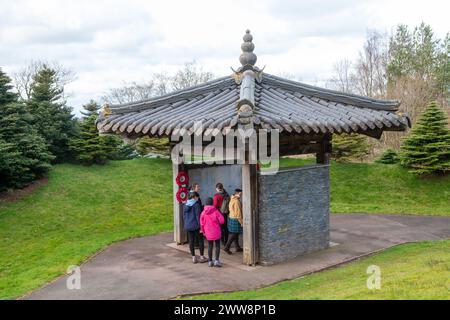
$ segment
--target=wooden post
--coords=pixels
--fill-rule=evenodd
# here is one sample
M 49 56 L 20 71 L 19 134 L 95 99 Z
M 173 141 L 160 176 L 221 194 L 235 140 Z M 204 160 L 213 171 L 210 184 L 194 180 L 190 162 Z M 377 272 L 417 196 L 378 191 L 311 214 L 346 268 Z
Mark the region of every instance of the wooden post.
M 242 197 L 243 219 L 244 220 L 243 233 L 243 263 L 246 265 L 254 265 L 258 262 L 256 225 L 257 211 L 257 169 L 255 164 L 247 164 L 242 165 L 242 188 L 243 192 Z
M 317 154 L 316 156 L 317 164 L 329 164 L 330 162 L 331 153 L 332 149 L 332 143 L 331 145 L 332 135 L 330 134 L 326 134 L 323 139 L 321 143 L 320 150 Z
M 183 216 L 183 205 L 177 201 L 176 195 L 179 188 L 175 181 L 178 173 L 184 169 L 184 165 L 172 164 L 173 172 L 173 177 L 172 181 L 173 185 L 173 203 L 174 225 L 174 241 L 179 245 L 183 244 L 187 242 L 187 235 L 184 229 Z
M 172 158 L 172 167 L 173 175 L 172 179 L 173 191 L 173 218 L 174 226 L 173 224 L 174 232 L 174 242 L 179 245 L 183 244 L 187 242 L 187 234 L 184 229 L 183 216 L 183 204 L 179 203 L 176 196 L 179 188 L 176 182 L 176 179 L 180 171 L 184 171 L 187 169 L 185 163 L 174 163 Z M 176 146 L 176 145 L 172 143 L 171 148 L 171 156 Z

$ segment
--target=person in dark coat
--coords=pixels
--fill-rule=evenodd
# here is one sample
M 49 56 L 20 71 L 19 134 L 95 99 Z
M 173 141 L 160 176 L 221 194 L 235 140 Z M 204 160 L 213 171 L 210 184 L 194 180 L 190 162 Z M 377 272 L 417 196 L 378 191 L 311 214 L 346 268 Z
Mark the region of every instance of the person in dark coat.
M 222 226 L 222 235 L 221 239 L 223 246 L 224 244 L 225 246 L 228 241 L 228 234 L 229 234 L 227 226 L 228 216 L 228 205 L 230 200 L 230 196 L 229 195 L 225 189 L 222 183 L 217 183 L 216 188 L 216 193 L 213 199 L 213 204 L 215 208 L 221 212 L 224 217 L 225 221 L 225 222 Z
M 190 188 L 189 190 L 189 194 L 196 192 L 196 193 L 200 194 L 200 189 L 201 191 L 200 184 L 198 183 L 193 183 Z M 195 248 L 196 249 L 200 247 L 199 240 L 200 239 L 196 238 L 194 246 Z M 204 208 L 202 201 L 200 196 L 198 199 L 198 203 L 199 202 L 202 212 Z
M 190 252 L 191 252 L 192 260 L 194 264 L 199 262 L 204 263 L 209 260 L 204 256 L 204 241 L 203 237 L 200 233 L 200 216 L 203 211 L 199 202 L 200 195 L 196 192 L 189 193 L 189 199 L 184 206 L 183 210 L 184 228 L 187 232 L 188 236 Z M 195 251 L 195 244 L 196 240 L 199 243 L 200 258 L 198 260 Z

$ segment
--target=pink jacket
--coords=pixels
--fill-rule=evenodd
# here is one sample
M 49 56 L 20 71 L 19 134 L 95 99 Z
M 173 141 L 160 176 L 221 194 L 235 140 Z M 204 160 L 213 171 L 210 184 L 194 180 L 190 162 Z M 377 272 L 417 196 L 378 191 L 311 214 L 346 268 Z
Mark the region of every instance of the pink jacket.
M 222 214 L 213 206 L 205 206 L 203 211 L 200 217 L 201 230 L 207 240 L 212 241 L 219 240 L 221 237 L 221 225 L 224 224 L 224 218 Z

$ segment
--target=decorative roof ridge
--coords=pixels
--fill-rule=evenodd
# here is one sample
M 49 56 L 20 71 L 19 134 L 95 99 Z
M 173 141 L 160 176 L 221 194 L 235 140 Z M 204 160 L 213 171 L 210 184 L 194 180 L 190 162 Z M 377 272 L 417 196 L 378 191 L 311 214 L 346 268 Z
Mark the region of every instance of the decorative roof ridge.
M 397 111 L 401 101 L 397 100 L 387 100 L 377 99 L 359 95 L 342 92 L 310 85 L 295 81 L 286 79 L 270 74 L 264 73 L 262 83 L 271 83 L 283 89 L 295 91 L 297 90 L 303 94 L 309 95 L 328 100 L 346 104 L 351 104 L 377 110 L 393 111 Z
M 177 101 L 181 99 L 187 99 L 192 98 L 203 93 L 210 92 L 211 90 L 218 89 L 222 88 L 230 84 L 235 84 L 233 76 L 228 75 L 228 76 L 221 77 L 201 84 L 184 89 L 159 96 L 149 99 L 128 103 L 112 105 L 107 105 L 108 109 L 111 110 L 112 114 L 135 111 L 139 111 L 147 108 L 149 104 L 155 105 L 159 105 L 162 103 L 169 103 L 173 102 L 173 100 Z

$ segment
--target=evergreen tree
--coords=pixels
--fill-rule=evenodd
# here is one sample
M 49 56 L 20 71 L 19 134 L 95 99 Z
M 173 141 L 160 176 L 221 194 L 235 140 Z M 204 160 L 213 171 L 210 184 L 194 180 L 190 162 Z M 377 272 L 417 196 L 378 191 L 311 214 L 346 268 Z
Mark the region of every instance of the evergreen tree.
M 332 143 L 333 147 L 332 152 L 332 158 L 337 161 L 341 161 L 344 162 L 354 160 L 362 160 L 368 154 L 369 150 L 369 145 L 366 137 L 356 134 L 342 134 L 340 135 L 333 135 L 333 139 Z
M 93 100 L 91 100 L 88 104 L 84 105 L 83 106 L 84 111 L 81 111 L 81 114 L 83 114 L 83 116 L 87 118 L 91 116 L 92 115 L 98 115 L 101 108 L 102 108 L 98 103 Z
M 34 76 L 31 88 L 31 99 L 27 101 L 28 108 L 34 119 L 33 124 L 46 141 L 49 150 L 55 156 L 55 160 L 59 162 L 70 159 L 69 140 L 76 135 L 76 122 L 71 112 L 72 108 L 68 107 L 62 97 L 63 89 L 57 85 L 56 72 L 44 65 L 42 69 Z
M 158 138 L 145 136 L 147 137 L 140 138 L 136 145 L 136 149 L 139 154 L 143 156 L 150 154 L 154 154 L 158 155 L 167 156 L 170 154 L 170 142 L 168 138 Z
M 399 162 L 399 160 L 397 152 L 392 149 L 388 149 L 374 162 L 384 164 L 394 164 Z
M 101 164 L 105 164 L 109 159 L 114 160 L 123 160 L 131 158 L 131 154 L 135 151 L 132 147 L 125 145 L 119 137 L 114 135 L 99 135 L 96 123 L 100 106 L 92 100 L 89 103 L 83 106 L 84 111 L 82 112 L 86 117 L 80 121 L 80 133 L 78 137 L 71 140 L 70 143 L 70 148 L 75 158 L 84 165 Z
M 96 126 L 97 116 L 94 114 L 82 120 L 81 120 L 79 137 L 75 138 L 70 141 L 70 148 L 75 158 L 76 159 L 83 164 L 87 165 L 98 164 L 105 164 L 112 153 L 115 152 L 119 144 L 117 140 L 107 136 L 100 136 Z
M 17 95 L 9 91 L 12 89 L 10 78 L 0 70 L 0 190 L 4 190 L 10 188 L 19 188 L 43 176 L 49 169 L 53 157 L 48 151 L 44 140 L 37 132 L 32 125 L 32 117 L 27 111 L 26 106 L 17 101 Z
M 404 166 L 413 169 L 410 171 L 419 174 L 442 174 L 450 171 L 450 131 L 448 128 L 448 120 L 445 114 L 440 108 L 436 102 L 431 102 L 426 109 L 409 136 L 405 140 L 402 146 L 402 150 L 400 155 L 401 163 Z
M 11 79 L 3 72 L 1 68 L 0 69 L 0 106 L 2 106 L 10 103 L 17 102 L 18 98 L 18 94 L 10 91 L 14 88 L 13 87 L 11 83 Z
M 437 96 L 439 95 L 444 97 L 448 96 L 450 88 L 448 84 L 449 82 L 450 60 L 450 39 L 448 35 L 442 40 L 435 37 L 432 28 L 424 23 L 422 23 L 411 32 L 406 25 L 399 25 L 395 33 L 391 38 L 389 46 L 389 57 L 387 65 L 387 76 L 388 80 L 391 85 L 399 80 L 405 78 L 420 79 L 430 84 L 433 90 L 433 94 Z

